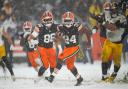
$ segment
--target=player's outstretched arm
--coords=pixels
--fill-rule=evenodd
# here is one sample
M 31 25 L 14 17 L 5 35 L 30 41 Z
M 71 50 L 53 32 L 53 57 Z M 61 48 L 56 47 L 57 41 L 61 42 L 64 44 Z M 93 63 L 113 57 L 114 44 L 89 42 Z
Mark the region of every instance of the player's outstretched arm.
M 78 26 L 78 31 L 80 31 L 83 27 L 83 25 L 81 23 L 79 27 Z
M 37 27 L 35 27 L 33 32 L 31 32 L 33 33 L 29 35 L 28 40 L 29 41 L 32 39 L 36 38 L 39 34 L 39 28 Z

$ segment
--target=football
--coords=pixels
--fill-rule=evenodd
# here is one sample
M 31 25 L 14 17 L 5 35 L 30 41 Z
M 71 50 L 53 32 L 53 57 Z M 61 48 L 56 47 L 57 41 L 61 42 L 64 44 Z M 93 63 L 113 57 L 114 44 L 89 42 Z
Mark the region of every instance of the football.
M 106 23 L 105 26 L 106 28 L 112 31 L 114 31 L 118 28 L 117 27 L 114 23 Z

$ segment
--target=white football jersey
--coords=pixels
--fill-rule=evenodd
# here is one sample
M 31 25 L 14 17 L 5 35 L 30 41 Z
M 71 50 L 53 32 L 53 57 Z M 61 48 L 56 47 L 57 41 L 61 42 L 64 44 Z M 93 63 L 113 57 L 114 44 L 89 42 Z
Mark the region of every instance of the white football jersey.
M 122 40 L 122 36 L 124 32 L 125 29 L 123 28 L 118 28 L 117 30 L 113 31 L 112 31 L 108 29 L 107 30 L 106 34 L 108 39 L 112 42 L 117 42 Z M 115 17 L 110 19 L 109 21 L 110 23 L 114 23 L 118 21 L 119 19 L 120 23 L 125 23 L 126 21 L 126 20 L 125 16 L 121 15 L 119 15 Z

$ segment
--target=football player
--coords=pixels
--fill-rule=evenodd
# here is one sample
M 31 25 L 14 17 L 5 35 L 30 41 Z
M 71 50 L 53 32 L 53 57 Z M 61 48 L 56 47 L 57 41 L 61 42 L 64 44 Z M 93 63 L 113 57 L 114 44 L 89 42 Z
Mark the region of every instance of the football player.
M 12 80 L 15 81 L 16 80 L 12 67 L 10 62 L 8 61 L 6 52 L 5 47 L 4 41 L 2 37 L 3 36 L 8 39 L 9 43 L 12 44 L 13 44 L 12 40 L 10 36 L 7 32 L 5 32 L 3 27 L 1 27 L 0 30 L 0 61 L 3 67 L 4 67 L 5 64 L 6 66 L 9 71 L 11 75 Z
M 51 11 L 46 11 L 42 14 L 41 19 L 41 23 L 35 26 L 35 28 L 31 35 L 29 36 L 28 40 L 31 41 L 31 39 L 36 38 L 38 38 L 39 41 L 38 46 L 38 51 L 42 60 L 43 64 L 44 65 L 40 67 L 38 74 L 39 77 L 42 77 L 44 73 L 49 67 L 50 65 L 50 73 L 52 73 L 53 72 L 55 67 L 56 67 L 56 51 L 55 47 L 56 48 L 54 44 L 54 41 L 57 30 L 57 24 L 54 23 L 54 19 L 53 15 Z
M 102 59 L 102 80 L 106 81 L 107 82 L 113 82 L 113 81 L 116 77 L 121 65 L 121 61 L 122 47 L 122 41 L 124 37 L 123 36 L 123 35 L 125 31 L 124 27 L 121 27 L 123 26 L 121 25 L 126 23 L 126 19 L 125 16 L 122 15 L 118 13 L 118 11 L 116 7 L 116 4 L 114 3 L 110 3 L 108 2 L 104 4 L 104 10 L 106 23 L 103 25 L 107 28 L 106 30 L 107 40 L 105 40 L 105 42 L 103 46 Z M 114 70 L 112 74 L 108 77 L 107 74 L 108 64 L 107 64 L 109 60 L 109 57 L 112 55 L 114 63 Z
M 29 61 L 34 69 L 38 72 L 39 71 L 39 67 L 43 65 L 42 64 L 39 54 L 37 50 L 38 39 L 33 39 L 30 41 L 27 40 L 29 35 L 32 33 L 32 22 L 28 21 L 25 21 L 23 24 L 23 32 L 22 37 L 23 43 L 27 50 L 26 49 L 27 53 L 27 56 Z
M 55 67 L 54 71 L 51 76 L 50 75 L 47 79 L 49 82 L 53 82 L 55 76 L 62 67 L 63 62 L 65 62 L 67 66 L 67 67 L 75 77 L 77 79 L 77 83 L 74 85 L 76 86 L 80 85 L 82 83 L 83 79 L 79 73 L 75 65 L 74 66 L 75 58 L 76 56 L 79 51 L 79 45 L 78 47 L 79 43 L 78 39 L 79 33 L 79 29 L 80 31 L 82 27 L 81 23 L 80 25 L 74 22 L 75 18 L 74 13 L 70 12 L 65 12 L 62 16 L 62 26 L 59 26 L 60 33 L 62 37 L 63 38 L 58 41 L 63 40 L 64 40 L 65 46 L 63 52 L 59 55 L 58 56 L 58 60 L 56 68 Z
M 100 30 L 100 43 L 102 47 L 103 48 L 106 38 L 107 40 L 106 32 L 106 28 L 103 24 L 105 21 L 105 17 L 104 13 L 100 15 L 94 16 L 93 14 L 92 17 L 98 21 L 97 28 L 101 29 Z M 112 61 L 112 54 L 109 58 L 108 64 L 107 75 L 109 78 L 110 74 L 109 72 L 111 67 Z

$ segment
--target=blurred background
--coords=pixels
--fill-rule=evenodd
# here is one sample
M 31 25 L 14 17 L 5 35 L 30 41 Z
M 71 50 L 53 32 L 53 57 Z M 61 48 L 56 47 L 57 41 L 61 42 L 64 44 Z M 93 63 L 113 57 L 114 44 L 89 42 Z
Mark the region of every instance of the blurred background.
M 77 22 L 81 22 L 84 26 L 83 30 L 80 33 L 80 42 L 81 51 L 79 53 L 76 61 L 85 63 L 89 62 L 89 63 L 93 64 L 93 61 L 101 60 L 100 58 L 101 52 L 101 48 L 102 48 L 99 41 L 100 41 L 98 29 L 95 34 L 92 31 L 93 28 L 97 25 L 97 21 L 92 18 L 91 18 L 90 14 L 94 14 L 97 15 L 102 13 L 102 9 L 103 3 L 107 0 L 0 0 L 0 25 L 4 22 L 6 25 L 8 30 L 7 30 L 11 35 L 13 39 L 15 46 L 12 50 L 9 50 L 10 47 L 9 47 L 8 43 L 6 43 L 8 55 L 9 58 L 12 63 L 15 62 L 17 63 L 26 62 L 27 57 L 26 56 L 25 49 L 21 46 L 20 45 L 20 33 L 22 33 L 22 25 L 24 21 L 28 20 L 32 21 L 33 25 L 33 26 L 39 23 L 40 21 L 40 13 L 46 10 L 50 10 L 53 12 L 55 19 L 56 23 L 60 23 L 61 21 L 61 15 L 66 11 L 71 11 L 75 13 Z M 93 41 L 93 44 L 90 43 Z M 116 0 L 114 1 L 118 1 L 120 0 Z M 90 40 L 93 39 L 92 41 Z

